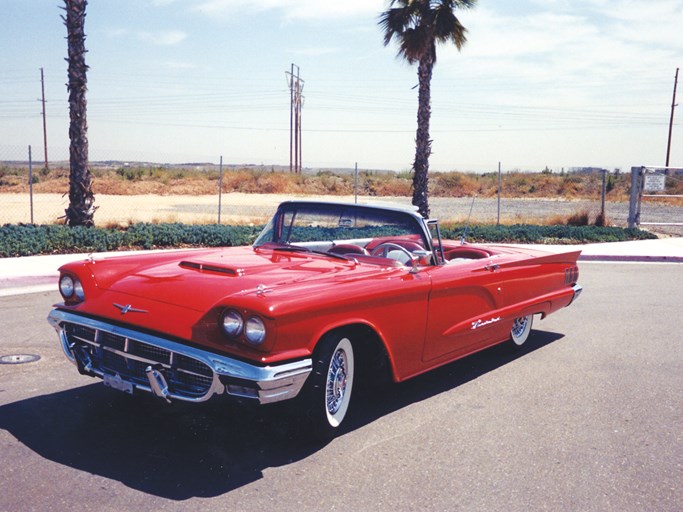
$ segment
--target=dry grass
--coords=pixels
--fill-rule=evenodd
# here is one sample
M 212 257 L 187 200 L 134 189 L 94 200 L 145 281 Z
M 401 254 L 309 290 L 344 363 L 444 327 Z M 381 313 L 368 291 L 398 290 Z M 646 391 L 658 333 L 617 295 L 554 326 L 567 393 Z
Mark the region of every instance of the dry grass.
M 95 194 L 118 195 L 197 195 L 216 194 L 218 187 L 218 173 L 213 171 L 155 168 L 133 168 L 103 169 L 93 168 L 93 186 Z M 246 169 L 224 171 L 222 185 L 223 192 L 298 194 L 317 195 L 351 195 L 355 192 L 353 175 L 321 171 L 314 175 L 300 175 L 281 172 Z M 497 176 L 452 172 L 430 174 L 430 193 L 436 197 L 467 197 L 475 194 L 484 197 L 493 197 L 497 190 Z M 515 173 L 508 173 L 503 176 L 503 194 L 509 197 L 553 197 L 562 189 L 574 196 L 586 187 L 579 187 L 584 178 L 571 178 L 572 187 L 562 186 L 563 177 Z M 359 194 L 374 196 L 411 196 L 411 176 L 408 172 L 399 174 L 363 172 L 359 177 Z M 46 172 L 34 173 L 34 193 L 62 193 L 68 190 L 68 170 L 57 168 Z M 28 192 L 28 178 L 26 169 L 5 169 L 0 175 L 0 192 Z
M 594 223 L 595 225 L 600 227 L 604 227 L 609 225 L 609 221 L 604 213 L 603 214 L 602 212 L 597 215 L 595 220 Z
M 569 216 L 566 221 L 567 225 L 574 226 L 585 226 L 589 224 L 589 211 L 583 210 L 575 213 Z
M 217 194 L 220 176 L 215 168 L 195 169 L 172 167 L 137 167 L 103 168 L 93 167 L 93 191 L 97 195 L 180 195 L 196 196 Z M 316 174 L 297 175 L 281 171 L 244 168 L 227 170 L 223 173 L 222 192 L 230 192 L 298 195 L 354 195 L 354 178 L 352 174 L 321 171 Z M 600 197 L 601 185 L 601 173 L 535 173 L 509 172 L 502 175 L 501 196 L 508 198 L 535 198 L 596 199 Z M 495 197 L 498 189 L 498 173 L 481 174 L 457 172 L 431 172 L 430 177 L 430 195 L 434 197 Z M 360 172 L 357 193 L 368 196 L 411 196 L 411 173 L 384 173 Z M 68 190 L 68 168 L 55 168 L 34 172 L 33 192 L 65 194 Z M 27 169 L 0 166 L 0 193 L 27 193 L 29 189 Z M 606 200 L 613 201 L 625 201 L 629 199 L 630 174 L 609 174 Z M 683 194 L 683 183 L 679 180 L 667 180 L 667 194 Z M 683 205 L 683 199 L 660 199 L 667 204 Z

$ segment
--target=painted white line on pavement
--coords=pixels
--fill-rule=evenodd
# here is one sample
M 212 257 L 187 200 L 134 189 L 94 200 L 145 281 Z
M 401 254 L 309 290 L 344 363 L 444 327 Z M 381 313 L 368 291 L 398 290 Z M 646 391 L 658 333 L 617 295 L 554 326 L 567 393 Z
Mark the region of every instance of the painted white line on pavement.
M 12 296 L 35 293 L 38 293 L 50 291 L 57 291 L 56 285 L 54 284 L 46 284 L 30 286 L 22 287 L 17 287 L 2 289 L 0 289 L 0 297 Z

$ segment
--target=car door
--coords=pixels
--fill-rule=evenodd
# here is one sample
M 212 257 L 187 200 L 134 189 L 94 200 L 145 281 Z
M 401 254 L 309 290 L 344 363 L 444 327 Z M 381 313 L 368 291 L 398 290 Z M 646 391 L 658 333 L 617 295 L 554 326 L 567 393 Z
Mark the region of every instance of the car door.
M 502 317 L 496 313 L 504 305 L 504 291 L 502 273 L 497 262 L 497 256 L 488 258 L 450 263 L 433 268 L 430 273 L 432 281 L 432 290 L 429 302 L 427 327 L 423 355 L 423 362 L 437 362 L 438 358 L 453 359 L 462 356 L 501 340 L 505 335 L 506 329 Z

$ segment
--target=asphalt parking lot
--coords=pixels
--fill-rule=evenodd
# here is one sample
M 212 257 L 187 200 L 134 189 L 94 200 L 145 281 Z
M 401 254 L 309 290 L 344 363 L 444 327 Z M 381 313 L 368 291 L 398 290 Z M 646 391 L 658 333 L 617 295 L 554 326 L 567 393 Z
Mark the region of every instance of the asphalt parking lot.
M 45 319 L 52 303 L 60 299 L 56 292 L 0 297 L 0 355 L 39 354 L 39 362 L 0 365 L 0 452 L 1 510 L 265 510 L 430 510 L 499 511 L 560 510 L 603 511 L 683 510 L 683 346 L 680 325 L 683 282 L 683 264 L 582 263 L 580 281 L 585 290 L 575 305 L 535 324 L 535 335 L 519 353 L 500 345 L 407 382 L 379 390 L 355 402 L 348 431 L 325 446 L 311 444 L 296 418 L 284 407 L 247 409 L 218 402 L 201 406 L 178 404 L 169 407 L 149 397 L 130 397 L 106 388 L 98 381 L 81 376 L 62 355 L 55 334 Z

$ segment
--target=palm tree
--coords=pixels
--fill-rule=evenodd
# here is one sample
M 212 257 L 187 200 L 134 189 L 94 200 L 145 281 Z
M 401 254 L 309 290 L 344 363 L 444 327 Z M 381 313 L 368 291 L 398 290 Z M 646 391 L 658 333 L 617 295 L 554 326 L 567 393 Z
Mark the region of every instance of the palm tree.
M 92 179 L 88 164 L 87 120 L 86 116 L 87 104 L 86 100 L 87 82 L 86 74 L 88 67 L 85 63 L 85 43 L 84 24 L 86 12 L 87 0 L 64 0 L 66 16 L 61 16 L 67 28 L 68 56 L 68 83 L 70 119 L 69 133 L 70 141 L 70 169 L 69 206 L 66 212 L 66 224 L 72 226 L 93 226 L 95 209 L 92 188 Z
M 428 192 L 428 181 L 429 159 L 431 152 L 431 141 L 429 131 L 431 112 L 430 98 L 431 94 L 430 88 L 433 68 L 436 62 L 436 43 L 445 43 L 452 42 L 460 51 L 466 42 L 466 30 L 455 15 L 455 8 L 471 8 L 476 4 L 476 0 L 389 0 L 389 9 L 380 15 L 379 24 L 384 32 L 384 45 L 386 46 L 395 38 L 399 44 L 398 57 L 405 59 L 410 64 L 418 63 L 418 104 L 415 159 L 413 165 L 413 203 L 424 217 L 429 217 Z

